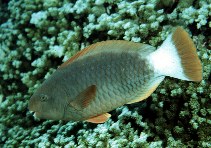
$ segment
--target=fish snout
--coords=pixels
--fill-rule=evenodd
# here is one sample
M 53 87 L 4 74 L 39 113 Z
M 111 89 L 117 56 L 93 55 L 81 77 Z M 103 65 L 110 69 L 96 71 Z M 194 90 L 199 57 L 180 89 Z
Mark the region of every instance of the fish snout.
M 37 105 L 36 101 L 37 103 L 36 98 L 34 95 L 30 98 L 28 106 L 28 108 L 30 111 L 34 111 L 35 113 L 36 110 L 36 105 L 37 107 L 36 103 Z

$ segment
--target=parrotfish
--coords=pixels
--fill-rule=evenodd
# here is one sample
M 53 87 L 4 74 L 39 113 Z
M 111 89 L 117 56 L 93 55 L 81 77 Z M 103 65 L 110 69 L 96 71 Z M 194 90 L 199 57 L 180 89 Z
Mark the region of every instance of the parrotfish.
M 136 103 L 149 97 L 163 80 L 167 76 L 189 81 L 194 81 L 198 82 L 202 80 L 202 66 L 197 54 L 195 46 L 188 34 L 182 27 L 176 27 L 168 36 L 158 49 L 150 45 L 121 40 L 112 40 L 99 42 L 91 45 L 82 50 L 61 65 L 49 78 L 45 80 L 32 96 L 29 101 L 29 110 L 34 112 L 36 117 L 41 119 L 75 121 L 86 121 L 94 123 L 102 123 L 108 120 L 111 115 L 108 112 L 126 104 Z

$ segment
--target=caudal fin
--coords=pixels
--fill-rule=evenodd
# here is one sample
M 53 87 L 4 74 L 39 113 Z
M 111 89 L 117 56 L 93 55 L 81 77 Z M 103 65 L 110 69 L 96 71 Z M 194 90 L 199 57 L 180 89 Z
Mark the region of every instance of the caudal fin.
M 151 63 L 155 70 L 157 72 L 162 75 L 173 77 L 184 80 L 193 81 L 201 81 L 202 79 L 202 68 L 201 63 L 196 52 L 196 48 L 192 40 L 184 29 L 180 27 L 177 27 L 175 31 L 167 37 L 167 38 L 163 43 L 159 49 L 149 55 L 148 58 L 149 62 Z

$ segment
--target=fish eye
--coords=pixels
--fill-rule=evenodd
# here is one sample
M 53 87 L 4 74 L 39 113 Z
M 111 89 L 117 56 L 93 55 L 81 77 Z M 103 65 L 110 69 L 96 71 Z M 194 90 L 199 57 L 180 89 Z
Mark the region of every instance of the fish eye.
M 43 103 L 44 102 L 48 100 L 48 96 L 43 94 L 41 94 L 40 99 Z

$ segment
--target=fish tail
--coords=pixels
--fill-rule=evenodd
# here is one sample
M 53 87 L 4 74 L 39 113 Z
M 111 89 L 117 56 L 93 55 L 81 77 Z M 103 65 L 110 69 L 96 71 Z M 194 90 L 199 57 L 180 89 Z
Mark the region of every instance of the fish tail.
M 152 53 L 147 57 L 150 63 L 153 67 L 155 71 L 162 75 L 168 76 L 184 80 L 191 81 L 201 81 L 202 79 L 202 67 L 196 51 L 196 48 L 192 40 L 189 36 L 187 32 L 181 27 L 177 27 L 173 33 L 169 35 L 165 41 L 163 43 L 156 51 Z

